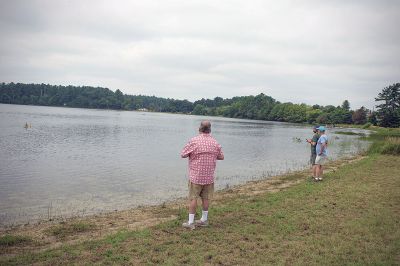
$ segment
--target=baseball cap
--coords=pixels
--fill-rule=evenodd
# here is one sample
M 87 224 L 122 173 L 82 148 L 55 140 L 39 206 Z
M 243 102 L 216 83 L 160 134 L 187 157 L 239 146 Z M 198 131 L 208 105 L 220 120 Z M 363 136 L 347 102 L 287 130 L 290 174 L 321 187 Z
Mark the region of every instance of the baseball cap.
M 325 131 L 325 127 L 324 126 L 320 126 L 316 129 L 320 131 Z

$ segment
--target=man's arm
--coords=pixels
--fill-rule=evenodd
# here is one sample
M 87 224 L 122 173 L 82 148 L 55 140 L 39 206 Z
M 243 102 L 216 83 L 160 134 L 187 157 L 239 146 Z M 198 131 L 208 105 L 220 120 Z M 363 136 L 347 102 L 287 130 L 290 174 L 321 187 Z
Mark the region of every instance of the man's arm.
M 319 155 L 322 155 L 326 147 L 326 143 L 322 143 L 324 144 L 321 144 L 321 147 Z
M 312 146 L 316 146 L 318 139 L 319 138 L 315 136 L 314 135 L 312 139 L 307 139 L 307 142 L 311 144 Z
M 311 146 L 316 146 L 317 143 L 311 140 L 307 140 L 307 142 L 311 144 Z
M 321 147 L 319 155 L 322 155 L 325 149 L 326 149 L 327 143 L 325 139 L 323 139 L 325 138 L 321 139 Z
M 186 158 L 190 156 L 190 155 L 193 151 L 193 144 L 191 140 L 189 143 L 187 143 L 181 152 L 181 158 Z
M 217 156 L 217 160 L 224 160 L 224 155 L 222 151 L 222 149 L 223 148 L 219 147 L 219 152 Z

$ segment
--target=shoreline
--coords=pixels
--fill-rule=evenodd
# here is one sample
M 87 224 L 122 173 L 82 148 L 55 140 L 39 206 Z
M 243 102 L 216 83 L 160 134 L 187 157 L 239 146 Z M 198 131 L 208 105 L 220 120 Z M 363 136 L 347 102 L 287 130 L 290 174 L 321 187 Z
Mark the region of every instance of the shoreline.
M 6 253 L 9 256 L 15 255 L 25 250 L 30 250 L 41 251 L 62 246 L 68 244 L 80 243 L 89 239 L 99 239 L 122 230 L 139 230 L 155 226 L 161 223 L 178 219 L 180 218 L 181 213 L 187 209 L 187 198 L 180 198 L 157 205 L 146 206 L 111 212 L 91 215 L 80 217 L 74 217 L 58 220 L 44 221 L 33 224 L 18 225 L 7 227 L 0 227 L 0 237 L 8 235 L 14 235 L 27 237 L 32 240 L 32 245 L 17 246 L 13 247 Z M 228 203 L 230 199 L 242 197 L 246 198 L 265 193 L 275 193 L 304 181 L 310 180 L 310 169 L 305 169 L 249 182 L 221 190 L 215 192 L 210 206 L 216 205 L 222 206 Z M 326 166 L 326 173 L 334 172 L 339 168 L 350 163 L 361 160 L 366 157 L 361 155 L 357 155 L 352 157 L 331 161 Z M 49 233 L 53 231 L 57 228 L 79 225 L 87 225 L 92 229 L 69 233 L 61 238 L 56 235 Z M 41 243 L 38 247 L 35 243 L 39 242 L 39 239 Z
M 79 214 L 73 214 L 81 211 L 72 212 L 68 215 L 51 215 L 50 218 L 33 218 L 30 220 L 25 220 L 2 223 L 0 223 L 0 236 L 3 231 L 10 230 L 21 227 L 32 226 L 48 223 L 54 224 L 61 223 L 71 220 L 78 220 L 92 217 L 107 216 L 114 213 L 127 212 L 137 209 L 145 209 L 168 205 L 172 205 L 186 200 L 185 196 L 177 197 L 154 203 L 140 204 L 125 208 L 108 210 L 102 210 L 98 212 L 90 212 Z M 234 185 L 227 185 L 226 187 L 215 190 L 214 194 L 220 195 L 218 194 L 234 189 L 236 190 L 241 187 L 246 187 L 250 184 L 286 176 L 292 174 L 307 172 L 309 168 L 309 165 L 305 165 L 298 169 L 292 170 L 290 169 L 286 172 L 278 173 L 274 175 L 262 175 L 241 183 Z M 355 154 L 350 154 L 341 158 L 330 159 L 327 167 L 332 164 L 340 163 L 343 161 L 350 161 L 361 156 L 362 152 L 361 153 Z M 217 179 L 215 183 L 219 183 Z

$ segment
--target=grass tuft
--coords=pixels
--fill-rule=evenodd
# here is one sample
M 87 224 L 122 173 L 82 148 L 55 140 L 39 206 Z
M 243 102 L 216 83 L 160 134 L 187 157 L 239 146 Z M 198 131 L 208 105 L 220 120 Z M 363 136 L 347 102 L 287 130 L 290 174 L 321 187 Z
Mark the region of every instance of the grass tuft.
M 87 223 L 83 222 L 76 222 L 78 223 L 68 224 L 62 224 L 54 226 L 48 229 L 47 232 L 49 234 L 60 238 L 64 238 L 70 235 L 75 235 L 73 234 L 89 231 L 94 229 L 94 225 L 92 224 Z
M 385 139 L 385 142 L 383 146 L 382 145 L 382 149 L 381 153 L 383 154 L 396 155 L 400 155 L 400 138 L 394 137 L 389 137 Z
M 392 128 L 380 128 L 370 135 L 368 139 L 372 140 L 373 142 L 368 151 L 368 154 L 381 154 L 396 155 L 400 155 L 400 129 Z
M 10 234 L 0 237 L 0 246 L 14 246 L 22 244 L 31 242 L 32 240 L 30 237 L 17 235 L 9 235 Z

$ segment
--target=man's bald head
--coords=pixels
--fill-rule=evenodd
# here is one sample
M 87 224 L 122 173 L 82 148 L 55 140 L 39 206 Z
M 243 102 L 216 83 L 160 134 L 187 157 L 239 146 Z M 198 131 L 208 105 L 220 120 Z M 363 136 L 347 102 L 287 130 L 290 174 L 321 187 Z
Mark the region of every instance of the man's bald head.
M 204 133 L 210 133 L 211 131 L 211 125 L 210 121 L 209 121 L 205 120 L 207 121 L 202 121 L 200 125 L 199 132 Z

